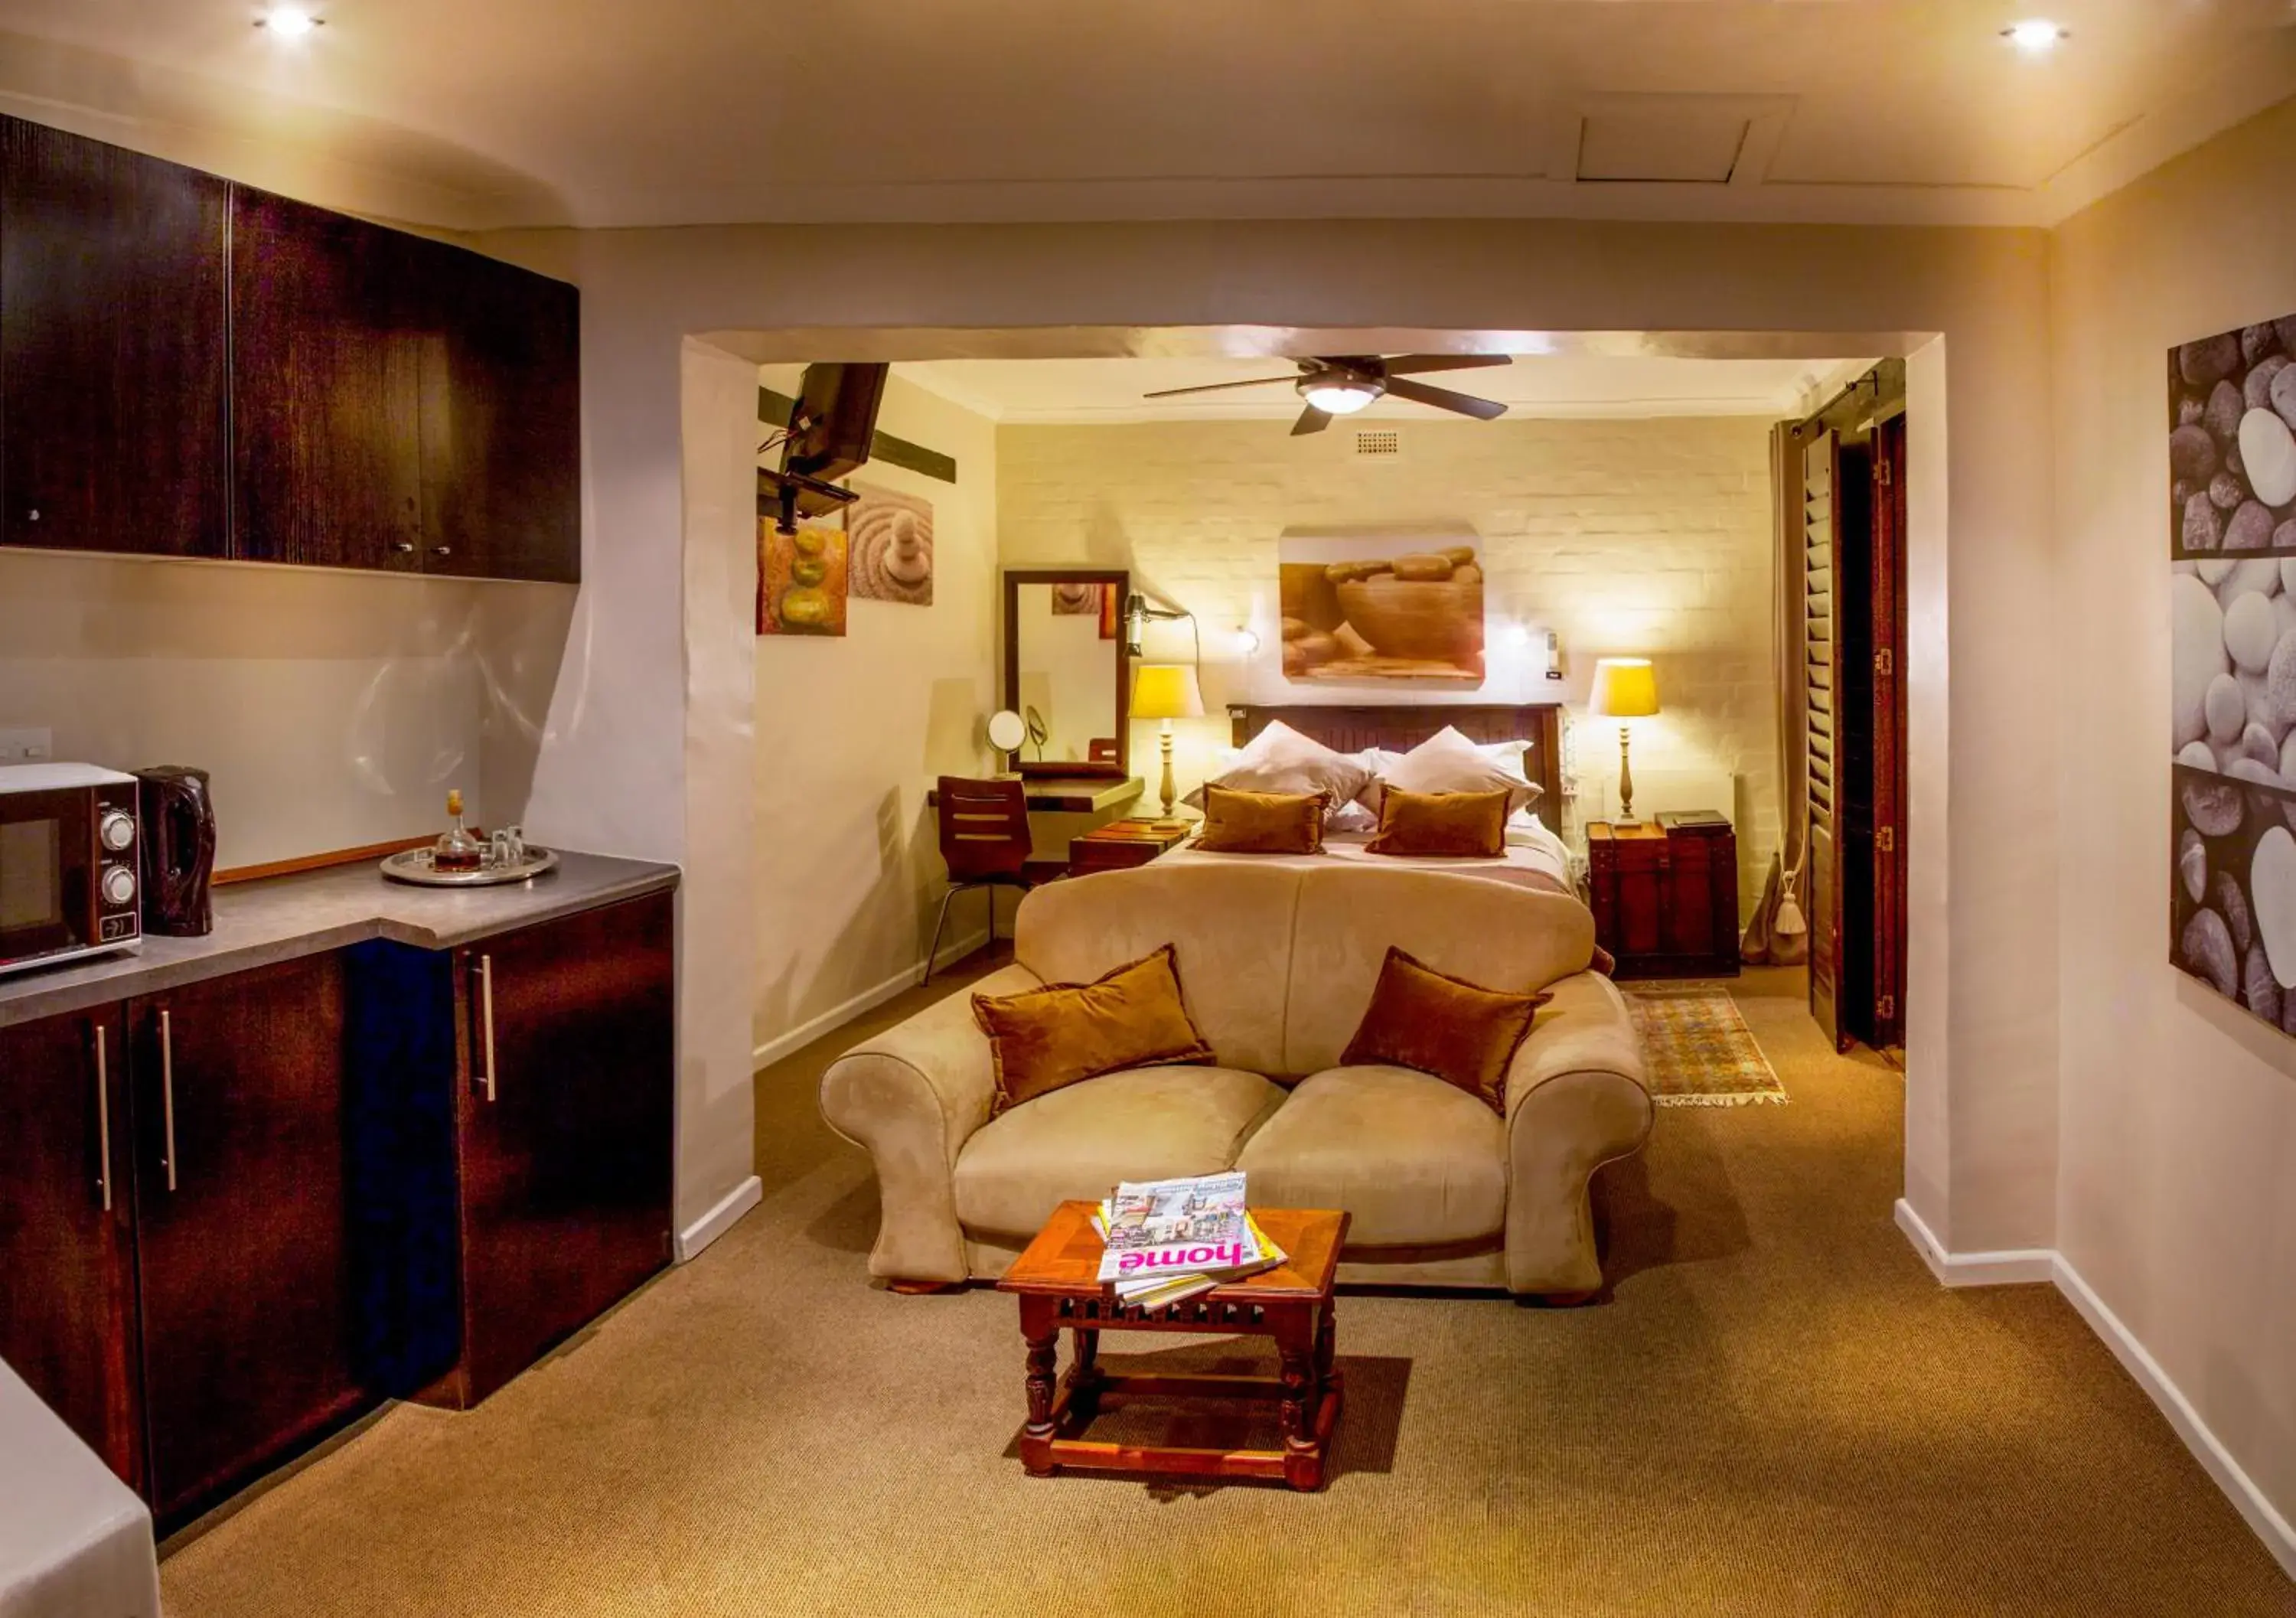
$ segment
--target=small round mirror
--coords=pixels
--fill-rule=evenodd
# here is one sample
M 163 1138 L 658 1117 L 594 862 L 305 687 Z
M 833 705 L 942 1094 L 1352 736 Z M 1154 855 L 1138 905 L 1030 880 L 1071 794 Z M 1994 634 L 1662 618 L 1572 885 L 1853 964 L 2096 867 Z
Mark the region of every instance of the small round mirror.
M 1023 720 L 1018 713 L 1007 710 L 996 711 L 988 721 L 987 734 L 991 745 L 1000 751 L 1010 752 L 1019 749 L 1026 739 L 1027 734 Z

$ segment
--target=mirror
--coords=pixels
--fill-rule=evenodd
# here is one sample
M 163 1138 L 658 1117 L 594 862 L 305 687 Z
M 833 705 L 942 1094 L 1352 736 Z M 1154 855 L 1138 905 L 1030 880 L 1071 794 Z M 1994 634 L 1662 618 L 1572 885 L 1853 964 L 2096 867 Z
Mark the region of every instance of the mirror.
M 1015 752 L 1013 768 L 1026 776 L 1062 775 L 1121 778 L 1128 774 L 1128 742 L 1125 711 L 1129 659 L 1123 642 L 1119 612 L 1128 594 L 1128 573 L 1122 570 L 1017 570 L 1005 573 L 1004 708 L 1024 716 L 1026 739 Z

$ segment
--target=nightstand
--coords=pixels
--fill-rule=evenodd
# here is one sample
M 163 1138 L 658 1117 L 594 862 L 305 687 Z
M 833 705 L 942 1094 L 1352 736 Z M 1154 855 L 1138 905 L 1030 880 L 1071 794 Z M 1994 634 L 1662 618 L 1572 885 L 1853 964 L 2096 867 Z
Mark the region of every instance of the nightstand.
M 1146 865 L 1191 836 L 1199 823 L 1193 821 L 1135 818 L 1114 820 L 1070 840 L 1069 874 L 1072 876 Z
M 1738 879 L 1734 833 L 1726 821 L 1667 825 L 1650 821 L 1628 827 L 1597 821 L 1587 826 L 1590 903 L 1595 917 L 1598 942 L 1618 959 L 1617 978 L 1736 976 L 1739 971 Z

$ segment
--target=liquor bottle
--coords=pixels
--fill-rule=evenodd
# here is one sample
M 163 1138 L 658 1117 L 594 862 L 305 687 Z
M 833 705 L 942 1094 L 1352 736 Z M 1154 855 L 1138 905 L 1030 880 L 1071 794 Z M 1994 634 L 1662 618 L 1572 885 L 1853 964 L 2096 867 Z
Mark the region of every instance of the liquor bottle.
M 487 845 L 463 826 L 463 801 L 459 789 L 449 789 L 447 806 L 452 823 L 433 845 L 433 868 L 441 871 L 476 871 L 483 866 Z

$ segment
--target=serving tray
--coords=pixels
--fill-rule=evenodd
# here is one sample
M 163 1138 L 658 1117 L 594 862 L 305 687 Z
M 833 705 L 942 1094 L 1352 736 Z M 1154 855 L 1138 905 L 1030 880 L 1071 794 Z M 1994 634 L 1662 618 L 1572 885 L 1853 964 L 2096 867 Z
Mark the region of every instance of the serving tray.
M 560 859 L 557 852 L 529 843 L 522 861 L 508 866 L 488 865 L 473 870 L 439 871 L 432 865 L 432 850 L 429 846 L 399 851 L 381 860 L 381 869 L 387 878 L 414 884 L 443 887 L 477 887 L 521 882 L 554 868 Z

